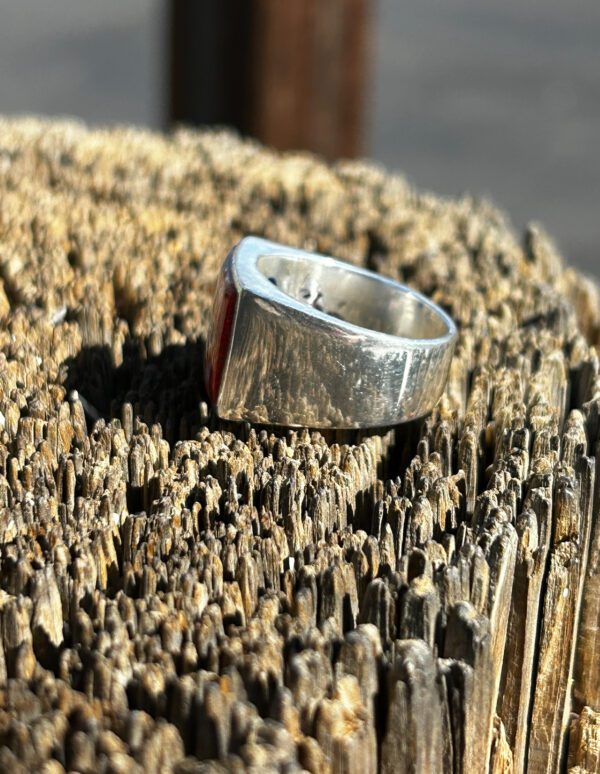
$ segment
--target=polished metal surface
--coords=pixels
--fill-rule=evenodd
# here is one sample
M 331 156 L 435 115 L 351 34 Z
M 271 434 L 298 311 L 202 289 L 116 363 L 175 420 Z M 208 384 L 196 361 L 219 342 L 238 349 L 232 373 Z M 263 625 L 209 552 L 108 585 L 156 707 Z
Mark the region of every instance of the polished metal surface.
M 237 300 L 228 349 L 215 402 L 218 415 L 225 419 L 314 428 L 359 428 L 388 426 L 420 417 L 433 409 L 444 389 L 457 334 L 455 324 L 446 313 L 421 294 L 374 273 L 325 256 L 313 254 L 254 237 L 246 237 L 230 252 L 221 271 L 236 286 Z M 213 309 L 213 320 L 218 319 L 219 309 Z

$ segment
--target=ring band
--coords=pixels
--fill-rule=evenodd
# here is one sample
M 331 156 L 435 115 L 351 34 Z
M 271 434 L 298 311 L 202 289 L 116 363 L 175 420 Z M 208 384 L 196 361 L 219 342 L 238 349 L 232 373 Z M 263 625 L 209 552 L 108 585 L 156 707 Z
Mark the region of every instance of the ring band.
M 457 334 L 455 323 L 441 308 L 416 291 L 372 272 L 332 258 L 303 251 L 255 237 L 245 237 L 231 251 L 224 262 L 219 275 L 207 341 L 205 379 L 209 396 L 220 418 L 294 427 L 327 428 L 361 428 L 390 426 L 429 414 L 444 391 Z

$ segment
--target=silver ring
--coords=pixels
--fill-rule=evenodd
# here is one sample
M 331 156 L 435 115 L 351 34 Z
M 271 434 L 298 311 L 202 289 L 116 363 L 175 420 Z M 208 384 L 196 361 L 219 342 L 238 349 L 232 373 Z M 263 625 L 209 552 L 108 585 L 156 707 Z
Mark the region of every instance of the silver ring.
M 421 294 L 380 275 L 337 260 L 253 237 L 243 238 L 227 256 L 219 275 L 207 341 L 205 378 L 208 394 L 220 418 L 294 427 L 327 428 L 361 428 L 390 426 L 423 416 L 432 410 L 444 390 L 457 335 L 455 324 L 443 310 Z

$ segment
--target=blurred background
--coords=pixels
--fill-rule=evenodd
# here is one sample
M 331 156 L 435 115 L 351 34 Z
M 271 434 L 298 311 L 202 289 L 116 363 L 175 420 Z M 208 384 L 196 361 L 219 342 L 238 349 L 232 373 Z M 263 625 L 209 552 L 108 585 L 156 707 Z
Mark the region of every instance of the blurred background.
M 367 156 L 403 173 L 417 187 L 448 195 L 470 193 L 489 198 L 509 213 L 517 230 L 530 220 L 543 221 L 569 262 L 600 278 L 600 3 L 596 0 L 484 3 L 479 0 L 158 0 L 105 0 L 99 4 L 77 0 L 21 0 L 1 4 L 0 29 L 0 113 L 77 116 L 92 124 L 130 123 L 163 130 L 178 122 L 194 124 L 228 124 L 279 148 L 308 148 L 329 157 Z

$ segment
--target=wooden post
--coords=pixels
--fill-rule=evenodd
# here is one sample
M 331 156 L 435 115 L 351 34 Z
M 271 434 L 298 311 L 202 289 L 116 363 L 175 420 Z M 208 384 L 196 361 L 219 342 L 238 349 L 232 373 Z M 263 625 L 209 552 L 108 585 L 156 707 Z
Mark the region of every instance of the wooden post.
M 78 124 L 4 119 L 0 129 L 0 772 L 131 771 L 145 774 L 238 771 L 480 774 L 597 774 L 600 770 L 600 484 L 596 471 L 600 458 L 600 293 L 594 284 L 564 267 L 548 240 L 534 227 L 519 244 L 496 211 L 487 205 L 422 196 L 374 167 L 325 166 L 319 159 L 288 160 L 234 138 L 198 132 L 174 139 L 130 128 L 91 132 Z M 366 264 L 374 257 L 382 274 L 405 278 L 447 308 L 459 325 L 460 335 L 444 397 L 430 415 L 406 426 L 356 437 L 220 421 L 208 402 L 203 380 L 206 326 L 218 267 L 232 243 L 251 230 L 288 243 L 327 245 L 327 251 Z
M 227 124 L 278 149 L 308 149 L 330 158 L 358 155 L 363 149 L 371 12 L 371 0 L 293 0 L 287 3 L 270 0 L 208 0 L 199 4 L 189 0 L 171 0 L 171 61 L 169 117 L 171 121 L 193 124 Z

